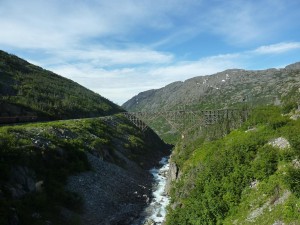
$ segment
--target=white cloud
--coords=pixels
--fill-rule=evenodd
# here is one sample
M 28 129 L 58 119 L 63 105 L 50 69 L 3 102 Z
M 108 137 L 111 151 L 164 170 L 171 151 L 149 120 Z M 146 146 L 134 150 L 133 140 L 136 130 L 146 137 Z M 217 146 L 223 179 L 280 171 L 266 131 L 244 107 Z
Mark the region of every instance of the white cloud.
M 262 46 L 254 50 L 253 53 L 262 54 L 277 54 L 286 52 L 294 50 L 300 49 L 300 42 L 282 42 L 284 43 L 279 43 L 271 45 Z
M 135 1 L 133 0 L 113 1 L 109 0 L 73 1 L 49 0 L 30 0 L 26 1 L 20 0 L 2 0 L 0 3 L 0 14 L 1 18 L 0 23 L 0 44 L 23 48 L 51 49 L 56 48 L 63 48 L 94 39 L 93 41 L 109 37 L 118 40 L 127 41 L 127 37 L 134 35 L 135 31 L 145 28 L 158 30 L 171 28 L 175 26 L 171 16 L 179 16 L 185 13 L 196 4 L 196 0 L 189 0 L 182 4 L 182 2 L 177 0 L 169 1 L 159 0 L 154 3 L 148 0 Z
M 96 67 L 87 62 L 79 64 L 78 66 L 70 65 L 60 65 L 52 67 L 51 70 L 57 73 L 69 78 L 94 91 L 114 101 L 120 105 L 130 98 L 142 91 L 159 88 L 175 81 L 183 81 L 194 76 L 207 75 L 231 68 L 241 67 L 242 65 L 239 54 L 228 54 L 203 58 L 196 61 L 175 62 L 170 65 L 146 65 L 142 67 L 124 67 L 120 69 L 105 69 Z
M 109 43 L 144 42 L 136 38 L 144 32 L 150 34 L 154 31 L 163 31 L 152 46 L 158 46 L 184 42 L 203 34 L 213 34 L 233 45 L 239 45 L 260 40 L 266 40 L 277 32 L 281 32 L 292 20 L 297 20 L 298 16 L 291 16 L 295 14 L 287 7 L 290 3 L 283 4 L 279 0 L 254 2 L 240 0 L 224 2 L 220 1 L 188 0 L 183 2 L 179 0 L 158 0 L 154 2 L 149 0 L 142 0 L 138 1 L 132 0 L 113 1 L 109 0 L 72 1 L 60 0 L 30 0 L 26 1 L 20 0 L 0 0 L 0 28 L 0 44 L 14 47 L 32 49 L 58 49 L 63 50 L 85 45 L 91 41 L 95 43 L 104 41 Z
M 202 58 L 198 60 L 194 61 L 181 62 L 167 67 L 162 67 L 151 71 L 151 75 L 159 77 L 163 76 L 163 80 L 167 82 L 174 81 L 178 80 L 183 81 L 194 76 L 209 75 L 226 69 L 239 67 L 242 64 L 238 60 L 240 56 L 239 54 L 229 54 L 225 55 L 220 55 L 209 57 Z
M 279 0 L 250 1 L 238 0 L 233 1 L 177 0 L 158 0 L 154 1 L 146 0 L 124 0 L 120 1 L 104 0 L 91 0 L 87 1 L 75 0 L 70 1 L 66 0 L 0 0 L 0 45 L 21 52 L 39 52 L 33 57 L 27 60 L 35 62 L 39 65 L 71 79 L 121 104 L 139 92 L 155 88 L 159 88 L 174 81 L 187 79 L 195 76 L 210 74 L 230 68 L 245 68 L 248 60 L 252 60 L 264 54 L 279 54 L 300 48 L 300 42 L 284 42 L 276 44 L 262 46 L 253 50 L 240 52 L 236 54 L 222 54 L 214 56 L 201 56 L 198 60 L 180 61 L 181 55 L 176 54 L 179 48 L 185 55 L 183 43 L 191 39 L 205 48 L 215 48 L 213 41 L 217 41 L 222 48 L 220 52 L 230 52 L 227 47 L 219 43 L 227 42 L 235 46 L 258 46 L 257 42 L 263 39 L 265 44 L 274 34 L 282 32 L 292 21 L 298 21 L 298 9 L 295 13 L 286 10 L 288 3 L 283 3 Z M 187 53 L 198 54 L 192 50 Z M 203 44 L 201 37 L 205 36 Z
M 282 43 L 279 44 L 259 47 L 253 50 L 230 54 L 224 54 L 208 57 L 200 58 L 199 60 L 191 61 L 174 61 L 168 64 L 157 65 L 149 64 L 139 67 L 129 66 L 119 68 L 121 69 L 111 68 L 97 68 L 95 65 L 88 62 L 83 62 L 77 66 L 71 65 L 61 65 L 55 66 L 51 69 L 59 74 L 63 75 L 114 101 L 119 104 L 123 103 L 127 100 L 140 92 L 147 90 L 160 88 L 170 83 L 177 81 L 183 81 L 193 77 L 213 74 L 227 69 L 238 68 L 247 68 L 250 62 L 257 61 L 262 53 L 260 49 L 272 49 L 272 46 L 281 46 Z M 279 54 L 284 51 L 274 51 Z M 257 68 L 260 67 L 257 62 Z M 295 47 L 296 45 L 291 45 Z

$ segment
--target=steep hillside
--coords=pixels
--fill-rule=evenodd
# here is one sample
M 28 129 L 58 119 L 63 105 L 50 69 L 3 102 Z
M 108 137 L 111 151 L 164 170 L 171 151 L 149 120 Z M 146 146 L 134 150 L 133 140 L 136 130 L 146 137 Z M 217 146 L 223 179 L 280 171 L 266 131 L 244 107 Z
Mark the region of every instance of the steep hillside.
M 78 224 L 94 225 L 103 224 L 130 224 L 139 214 L 151 196 L 151 186 L 152 178 L 148 170 L 157 164 L 162 156 L 169 154 L 168 146 L 163 143 L 150 129 L 144 134 L 121 115 L 94 119 L 83 119 L 0 127 L 0 225 L 13 225 Z
M 70 80 L 31 64 L 13 55 L 0 51 L 0 120 L 6 121 L 4 117 L 13 117 L 17 116 L 27 118 L 31 116 L 36 116 L 38 120 L 78 118 L 108 115 L 122 111 L 122 109 L 108 100 Z
M 163 109 L 175 109 L 186 105 L 186 108 L 201 109 L 207 109 L 229 107 L 239 105 L 243 103 L 264 105 L 267 104 L 280 103 L 275 99 L 280 99 L 287 95 L 291 90 L 300 88 L 300 62 L 288 66 L 283 69 L 272 69 L 256 71 L 250 71 L 238 69 L 233 69 L 207 76 L 201 76 L 189 79 L 183 82 L 174 82 L 160 89 L 146 91 L 139 94 L 122 105 L 127 111 L 155 111 Z
M 239 129 L 233 131 L 225 137 L 218 135 L 218 127 L 211 127 L 200 133 L 190 132 L 184 139 L 180 140 L 172 154 L 169 179 L 171 183 L 171 203 L 166 223 L 172 225 L 215 224 L 231 224 L 248 225 L 252 224 L 267 225 L 298 225 L 300 220 L 300 191 L 299 187 L 300 179 L 300 131 L 300 110 L 292 110 L 290 114 L 282 115 L 282 109 L 272 106 L 254 110 L 248 121 Z

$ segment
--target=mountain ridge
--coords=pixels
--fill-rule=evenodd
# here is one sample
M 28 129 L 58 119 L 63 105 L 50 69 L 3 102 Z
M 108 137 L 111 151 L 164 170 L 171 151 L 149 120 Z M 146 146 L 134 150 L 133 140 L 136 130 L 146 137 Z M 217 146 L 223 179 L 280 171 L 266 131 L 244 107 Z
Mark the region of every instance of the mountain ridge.
M 182 104 L 196 104 L 200 108 L 208 108 L 207 103 L 206 105 L 201 103 L 201 98 L 214 98 L 204 100 L 212 102 L 217 99 L 212 97 L 214 95 L 218 96 L 223 102 L 227 102 L 227 105 L 221 104 L 223 107 L 240 103 L 251 95 L 252 100 L 262 100 L 258 95 L 262 96 L 268 93 L 272 98 L 281 97 L 286 94 L 283 89 L 287 89 L 287 85 L 281 84 L 279 88 L 275 85 L 274 81 L 280 80 L 283 83 L 287 82 L 289 84 L 293 86 L 300 83 L 299 79 L 295 73 L 299 72 L 300 68 L 300 61 L 280 69 L 273 68 L 261 70 L 230 69 L 210 75 L 198 76 L 182 81 L 177 81 L 169 84 L 161 88 L 142 92 L 130 99 L 122 105 L 127 111 L 136 111 L 157 110 L 161 108 L 166 108 L 171 109 Z M 238 85 L 244 85 L 246 84 L 252 87 L 245 87 L 245 89 L 250 89 L 248 94 L 244 91 L 240 90 L 237 91 Z M 233 99 L 226 99 L 222 97 L 222 92 L 231 92 Z M 292 73 L 294 78 L 295 76 L 296 83 L 293 84 L 288 78 Z M 270 104 L 274 99 L 270 100 L 263 100 L 264 103 Z M 270 93 L 270 90 L 266 90 L 266 86 L 271 88 L 273 93 Z M 218 103 L 213 105 L 211 103 L 210 107 L 214 107 L 220 103 L 218 100 Z M 265 86 L 263 90 L 258 90 L 261 86 Z M 162 107 L 167 105 L 169 107 Z

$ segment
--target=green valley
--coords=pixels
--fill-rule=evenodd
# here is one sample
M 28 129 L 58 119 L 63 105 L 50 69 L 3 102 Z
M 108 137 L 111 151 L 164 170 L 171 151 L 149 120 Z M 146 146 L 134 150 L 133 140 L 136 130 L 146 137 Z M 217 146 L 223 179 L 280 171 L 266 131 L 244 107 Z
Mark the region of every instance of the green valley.
M 175 82 L 160 89 L 143 92 L 129 100 L 121 107 L 72 81 L 33 65 L 15 56 L 0 52 L 0 155 L 0 224 L 8 225 L 81 224 L 94 225 L 103 224 L 116 225 L 139 224 L 156 225 L 161 223 L 162 214 L 159 209 L 163 203 L 156 202 L 153 207 L 159 210 L 150 218 L 160 218 L 160 223 L 150 219 L 147 206 L 151 205 L 155 190 L 162 189 L 156 180 L 166 180 L 166 193 L 160 194 L 169 197 L 165 224 L 170 225 L 240 225 L 298 225 L 300 220 L 300 101 L 300 64 L 296 63 L 281 69 L 272 69 L 257 71 L 234 69 L 207 76 L 193 78 L 183 82 Z M 162 158 L 171 155 L 163 171 L 157 169 Z M 144 130 L 138 128 L 138 123 L 150 126 Z M 22 121 L 22 116 L 33 120 Z M 4 118 L 16 118 L 9 122 Z

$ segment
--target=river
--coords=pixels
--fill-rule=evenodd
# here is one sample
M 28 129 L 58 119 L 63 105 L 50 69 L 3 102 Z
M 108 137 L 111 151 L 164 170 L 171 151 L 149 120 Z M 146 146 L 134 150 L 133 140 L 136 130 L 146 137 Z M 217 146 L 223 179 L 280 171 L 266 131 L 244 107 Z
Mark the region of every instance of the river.
M 168 157 L 164 157 L 159 163 L 160 167 L 151 169 L 150 172 L 153 175 L 155 182 L 153 189 L 153 197 L 150 203 L 146 208 L 143 214 L 144 214 L 145 218 L 144 222 L 141 224 L 154 224 L 158 225 L 162 224 L 165 219 L 166 213 L 166 207 L 168 206 L 169 202 L 169 197 L 165 194 L 166 178 L 169 168 Z

